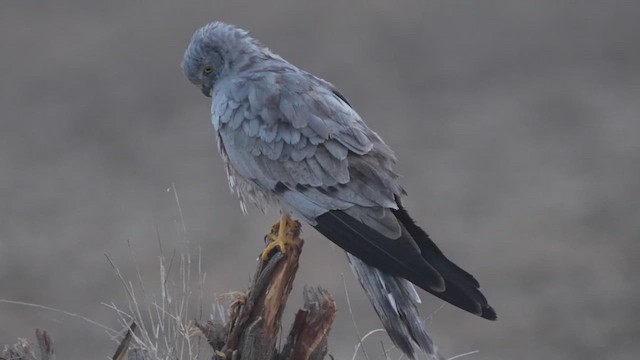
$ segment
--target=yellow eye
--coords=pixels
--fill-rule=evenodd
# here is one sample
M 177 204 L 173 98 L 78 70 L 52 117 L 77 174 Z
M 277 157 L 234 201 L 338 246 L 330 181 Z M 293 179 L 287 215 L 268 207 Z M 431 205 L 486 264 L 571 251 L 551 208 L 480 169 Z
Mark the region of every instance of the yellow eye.
M 213 71 L 212 67 L 211 66 L 207 66 L 203 69 L 203 73 L 206 75 L 210 75 Z

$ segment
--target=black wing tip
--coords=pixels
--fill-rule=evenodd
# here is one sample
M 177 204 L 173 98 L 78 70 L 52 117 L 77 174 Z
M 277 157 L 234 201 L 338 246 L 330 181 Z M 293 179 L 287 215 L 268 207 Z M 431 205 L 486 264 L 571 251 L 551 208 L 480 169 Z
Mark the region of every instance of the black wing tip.
M 369 265 L 395 276 L 399 276 L 405 278 L 421 288 L 453 305 L 477 316 L 490 320 L 497 320 L 497 314 L 480 291 L 478 282 L 474 277 L 447 259 L 421 228 L 413 222 L 404 208 L 400 208 L 396 216 L 405 227 L 412 238 L 417 242 L 423 251 L 422 258 L 427 260 L 427 264 L 435 265 L 435 270 L 430 265 L 428 269 L 416 272 L 416 266 L 408 266 L 407 261 L 400 261 L 394 256 L 405 250 L 398 247 L 398 242 L 391 242 L 386 238 L 342 211 L 334 210 L 326 213 L 316 218 L 317 224 L 313 226 L 327 238 L 345 250 Z M 440 288 L 440 284 L 445 285 Z
M 480 314 L 481 317 L 491 321 L 496 321 L 497 319 L 497 314 L 493 308 L 490 306 L 488 305 L 482 308 L 482 314 Z
M 416 283 L 419 286 L 453 305 L 483 318 L 493 321 L 497 320 L 497 315 L 495 311 L 488 303 L 486 299 L 480 290 L 480 285 L 477 279 L 472 275 L 449 260 L 440 250 L 425 231 L 412 219 L 405 208 L 397 201 L 399 208 L 393 212 L 398 219 L 405 227 L 420 247 L 423 255 L 436 269 L 446 281 L 446 288 L 444 292 L 433 292 L 426 288 L 420 284 Z
M 345 212 L 340 210 L 332 210 L 317 217 L 314 228 L 335 244 L 367 264 L 389 274 L 405 278 L 423 288 L 435 293 L 445 291 L 446 287 L 445 279 L 427 262 L 415 248 L 412 238 L 391 239 L 386 237 Z

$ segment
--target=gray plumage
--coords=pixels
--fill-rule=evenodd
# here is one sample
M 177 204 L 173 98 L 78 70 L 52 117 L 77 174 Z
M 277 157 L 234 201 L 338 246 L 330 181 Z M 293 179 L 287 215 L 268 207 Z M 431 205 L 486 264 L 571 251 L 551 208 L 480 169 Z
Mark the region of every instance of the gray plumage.
M 368 265 L 361 260 L 347 253 L 348 259 L 354 273 L 368 295 L 377 314 L 383 324 L 387 324 L 385 328 L 390 337 L 399 349 L 412 358 L 414 350 L 411 341 L 415 342 L 421 350 L 434 359 L 441 358 L 421 319 L 417 306 L 422 302 L 413 284 L 404 279 L 390 275 Z
M 409 356 L 414 356 L 412 345 L 407 345 L 406 334 L 423 350 L 433 354 L 433 346 L 419 318 L 416 305 L 420 301 L 415 292 L 408 291 L 410 284 L 405 278 L 437 296 L 475 314 L 488 318 L 495 318 L 495 314 L 479 291 L 476 279 L 446 259 L 424 232 L 415 225 L 401 205 L 400 199 L 405 193 L 393 169 L 396 159 L 391 149 L 365 123 L 333 85 L 294 66 L 270 51 L 239 28 L 216 21 L 196 31 L 185 53 L 182 68 L 191 82 L 199 86 L 205 95 L 212 97 L 212 122 L 216 131 L 220 153 L 224 159 L 231 189 L 239 196 L 243 212 L 252 203 L 263 209 L 270 203 L 278 204 L 282 210 L 309 223 L 334 242 L 359 259 L 351 257 L 351 264 L 393 341 Z M 373 291 L 378 284 L 387 288 Z

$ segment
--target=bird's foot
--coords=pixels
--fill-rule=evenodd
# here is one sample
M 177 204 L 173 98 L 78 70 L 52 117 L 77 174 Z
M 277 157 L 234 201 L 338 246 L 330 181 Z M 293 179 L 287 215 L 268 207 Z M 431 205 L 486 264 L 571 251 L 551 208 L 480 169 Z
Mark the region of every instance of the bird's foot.
M 271 252 L 277 247 L 284 255 L 286 252 L 286 245 L 292 246 L 296 245 L 296 239 L 299 235 L 301 226 L 299 222 L 287 214 L 286 214 L 281 217 L 281 219 L 272 226 L 270 233 L 265 236 L 265 240 L 269 242 L 261 255 L 262 261 L 267 261 Z

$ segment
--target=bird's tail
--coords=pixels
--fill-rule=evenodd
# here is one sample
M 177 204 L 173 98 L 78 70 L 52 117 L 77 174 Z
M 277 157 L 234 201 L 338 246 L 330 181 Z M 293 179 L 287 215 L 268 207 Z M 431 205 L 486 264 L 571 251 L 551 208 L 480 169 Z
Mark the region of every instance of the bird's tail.
M 396 276 L 390 275 L 366 264 L 351 254 L 347 253 L 348 258 L 352 269 L 365 291 L 371 302 L 387 333 L 395 345 L 410 358 L 415 359 L 415 344 L 430 359 L 441 359 L 420 317 L 417 306 L 421 301 L 412 283 Z

